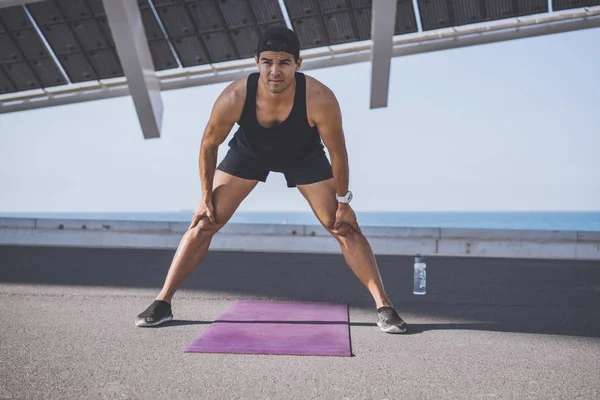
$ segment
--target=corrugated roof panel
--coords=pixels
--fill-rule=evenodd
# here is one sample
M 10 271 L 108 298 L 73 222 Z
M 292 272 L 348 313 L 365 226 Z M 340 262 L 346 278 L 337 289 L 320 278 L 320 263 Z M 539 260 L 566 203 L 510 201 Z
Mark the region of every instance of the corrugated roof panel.
M 252 27 L 248 28 L 244 28 L 237 30 L 233 30 L 229 32 L 239 53 L 241 58 L 254 57 L 256 49 L 256 45 L 258 41 L 259 35 L 256 27 Z
M 75 38 L 71 31 L 65 23 L 60 23 L 53 25 L 41 26 L 39 27 L 53 51 L 56 55 L 69 54 L 81 51 L 80 50 Z
M 202 35 L 202 39 L 208 51 L 210 58 L 213 63 L 238 59 L 237 52 L 233 48 L 228 35 L 226 32 L 216 32 Z
M 219 4 L 223 17 L 228 28 L 238 28 L 256 25 L 255 18 L 248 2 L 247 1 L 233 0 L 220 0 Z
M 12 34 L 16 44 L 24 55 L 26 59 L 30 60 L 42 57 L 49 57 L 49 54 L 37 32 L 34 28 L 30 28 L 17 31 L 13 31 Z
M 451 26 L 452 22 L 451 18 L 449 14 L 450 9 L 446 0 L 419 0 L 418 4 L 423 31 Z
M 83 82 L 97 79 L 95 73 L 83 54 L 79 52 L 75 53 L 58 56 L 59 61 L 72 82 Z
M 164 35 L 159 25 L 151 8 L 146 8 L 141 10 L 141 16 L 146 36 L 149 41 L 154 40 L 160 39 L 164 39 Z
M 322 13 L 334 13 L 339 12 L 346 11 L 348 7 L 346 0 L 319 0 L 319 6 Z
M 488 18 L 493 19 L 499 19 L 510 18 L 515 13 L 514 10 L 515 2 L 512 0 L 485 0 L 485 10 Z
M 89 80 L 112 78 L 123 75 L 110 30 L 106 20 L 101 2 L 90 0 L 54 0 L 50 2 L 31 5 L 29 9 L 39 28 L 72 82 L 81 82 Z
M 195 35 L 171 40 L 180 61 L 183 67 L 201 65 L 210 63 L 210 60 L 203 46 Z
M 373 3 L 369 0 L 325 0 L 321 1 L 311 0 L 296 1 L 292 0 L 286 0 L 286 5 L 294 28 L 298 34 L 303 48 L 308 48 L 371 39 L 371 20 Z M 400 34 L 417 32 L 418 28 L 412 0 L 397 0 L 397 10 L 394 34 Z
M 481 8 L 479 2 L 471 0 L 453 0 L 454 24 L 461 25 L 480 22 L 486 18 L 481 14 Z
M 88 8 L 86 0 L 54 0 L 58 5 L 64 16 L 67 20 L 72 21 L 89 18 L 93 17 L 93 13 L 92 9 Z
M 155 6 L 172 5 L 185 2 L 182 0 L 152 0 L 152 1 Z M 148 0 L 138 0 L 138 4 L 141 8 L 142 7 L 148 3 Z
M 366 8 L 364 9 L 359 9 L 354 11 L 354 17 L 358 32 L 358 36 L 359 40 L 367 40 L 371 38 L 372 13 L 371 8 Z
M 225 29 L 224 25 L 220 17 L 218 6 L 214 1 L 200 1 L 188 4 L 189 12 L 197 28 L 200 33 L 215 31 Z
M 120 77 L 124 75 L 120 62 L 114 50 L 107 48 L 106 48 L 95 51 L 88 52 L 89 59 L 97 72 L 100 79 Z
M 302 49 L 369 39 L 371 35 L 371 11 L 372 1 L 342 0 L 326 0 L 321 1 L 311 0 L 296 1 L 292 0 L 285 1 L 292 24 L 299 37 Z M 417 27 L 413 12 L 413 16 L 407 15 L 402 17 L 399 21 L 401 27 L 406 24 L 404 17 L 408 20 L 412 19 L 411 30 L 413 30 L 412 26 Z M 412 9 L 411 0 L 399 0 L 398 4 L 402 3 L 401 7 L 405 7 L 405 2 Z
M 6 80 L 12 82 L 11 85 L 5 85 L 3 91 L 7 88 L 17 91 L 65 84 L 66 80 L 50 55 L 22 6 L 0 9 L 0 62 L 4 71 Z
M 372 7 L 372 0 L 350 0 L 351 7 L 355 9 L 362 8 L 367 8 L 371 9 Z
M 55 86 L 62 85 L 67 83 L 64 77 L 58 68 L 56 64 L 52 58 L 42 58 L 35 60 L 31 61 L 30 64 L 33 68 L 36 74 L 39 78 L 43 87 L 50 87 Z
M 116 52 L 107 39 L 96 20 L 92 18 L 90 13 L 79 12 L 87 19 L 78 20 L 39 27 L 49 44 L 61 63 L 63 63 L 61 56 L 70 55 L 67 59 L 69 66 L 62 65 L 72 82 L 80 82 L 93 79 L 104 79 L 122 76 L 121 67 L 103 67 L 101 72 L 95 66 L 113 65 L 118 58 Z M 97 60 L 102 54 L 108 58 L 103 61 Z
M 36 78 L 32 72 L 28 64 L 24 62 L 5 64 L 4 63 L 3 67 L 6 74 L 14 84 L 17 91 L 29 90 L 34 89 L 40 88 Z
M 92 15 L 96 17 L 105 16 L 105 12 L 102 0 L 87 0 L 89 8 L 92 13 Z M 147 3 L 148 1 L 147 0 L 143 0 L 142 3 Z M 140 1 L 137 2 L 140 3 Z
M 328 14 L 324 16 L 325 24 L 330 42 L 330 44 L 334 44 L 345 43 L 358 40 L 358 38 L 354 31 L 350 18 L 350 14 L 347 12 L 342 12 L 338 13 Z
M 256 18 L 257 24 L 267 24 L 278 23 L 285 24 L 283 16 L 281 9 L 277 0 L 250 0 L 250 4 Z
M 19 6 L 0 8 L 0 17 L 8 29 L 9 30 L 18 30 L 26 28 L 32 28 L 33 26 L 23 8 Z
M 96 50 L 109 47 L 109 43 L 105 38 L 98 23 L 93 19 L 89 19 L 87 20 L 76 21 L 70 23 L 72 31 L 85 51 Z
M 38 25 L 48 25 L 57 23 L 64 22 L 64 19 L 57 6 L 54 2 L 50 1 L 40 1 L 28 4 L 27 3 L 27 8 L 34 18 L 34 19 Z
M 313 16 L 319 14 L 319 9 L 316 0 L 285 0 L 284 3 L 288 12 L 290 19 L 294 19 L 308 17 Z
M 158 15 L 184 67 L 249 57 L 253 57 L 258 36 L 266 27 L 286 25 L 278 0 L 152 0 Z M 123 75 L 105 13 L 102 0 L 46 0 L 27 4 L 28 9 L 72 81 L 78 82 Z M 29 19 L 22 6 L 0 8 L 0 92 L 24 90 L 64 82 L 64 78 Z M 292 25 L 299 37 L 302 49 L 369 39 L 371 35 L 372 0 L 284 0 Z M 418 0 L 423 30 L 428 30 L 533 14 L 548 11 L 548 0 Z M 160 70 L 178 67 L 176 61 L 148 0 L 137 0 L 155 68 Z M 418 31 L 412 0 L 397 0 L 395 35 Z M 600 0 L 552 0 L 554 10 L 600 5 Z
M 195 32 L 194 26 L 190 18 L 186 12 L 183 5 L 178 5 L 172 6 L 157 7 L 157 12 L 169 37 L 174 38 L 189 36 Z
M 577 8 L 600 5 L 600 0 L 553 0 L 553 10 L 563 10 Z
M 396 35 L 417 32 L 418 28 L 416 20 L 414 7 L 412 1 L 413 0 L 397 0 L 396 18 L 394 34 Z
M 100 16 L 96 18 L 96 19 L 104 34 L 108 41 L 109 41 L 110 47 L 115 47 L 114 39 L 113 39 L 111 30 L 106 16 Z
M 518 0 L 517 2 L 518 8 L 513 16 L 520 16 L 524 15 L 540 13 L 549 11 L 548 6 L 548 0 Z
M 423 30 L 429 30 L 469 24 L 546 12 L 548 11 L 548 4 L 547 0 L 484 0 L 480 1 L 466 0 L 418 0 L 419 8 Z
M 162 70 L 174 68 L 178 67 L 177 63 L 172 53 L 168 43 L 165 39 L 160 40 L 155 40 L 148 42 L 149 48 L 152 58 L 154 66 L 156 70 Z
M 0 94 L 3 94 L 15 92 L 17 90 L 9 80 L 7 76 L 4 73 L 0 64 Z
M 0 33 L 0 63 L 13 62 L 19 62 L 24 60 L 18 48 L 8 34 L 9 33 Z
M 297 34 L 301 45 L 301 49 L 305 49 L 323 46 L 328 44 L 327 36 L 319 18 L 315 17 L 308 18 L 294 19 L 292 23 L 294 30 Z

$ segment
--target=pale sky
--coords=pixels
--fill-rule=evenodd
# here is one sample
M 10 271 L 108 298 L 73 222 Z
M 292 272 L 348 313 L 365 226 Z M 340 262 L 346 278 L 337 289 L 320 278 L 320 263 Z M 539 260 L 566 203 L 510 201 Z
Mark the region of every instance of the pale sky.
M 600 211 L 600 29 L 569 33 L 398 58 L 392 60 L 389 103 L 386 109 L 369 110 L 370 63 L 305 71 L 330 87 L 340 101 L 350 162 L 350 187 L 354 194 L 353 208 L 360 211 Z M 212 105 L 226 83 L 162 92 L 165 109 L 161 139 L 144 140 L 131 98 L 127 97 L 0 115 L 0 212 L 59 212 L 174 211 L 194 209 L 201 196 L 197 157 L 200 142 Z M 271 173 L 242 204 L 239 211 L 311 211 L 296 189 L 287 189 L 282 174 Z M 219 161 L 225 154 L 231 134 L 219 151 Z

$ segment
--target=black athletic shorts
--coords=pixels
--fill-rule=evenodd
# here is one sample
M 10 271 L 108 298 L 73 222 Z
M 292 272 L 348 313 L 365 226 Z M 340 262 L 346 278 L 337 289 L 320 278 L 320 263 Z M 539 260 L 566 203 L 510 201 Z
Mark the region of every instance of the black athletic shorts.
M 332 169 L 331 165 L 324 152 L 319 152 L 306 159 L 292 165 L 283 167 L 278 167 L 268 166 L 264 164 L 256 157 L 238 149 L 230 148 L 225 157 L 218 166 L 217 169 L 240 178 L 265 182 L 269 172 L 276 172 L 283 173 L 287 182 L 287 187 L 296 187 L 296 185 L 301 185 L 314 183 L 329 179 L 333 177 Z

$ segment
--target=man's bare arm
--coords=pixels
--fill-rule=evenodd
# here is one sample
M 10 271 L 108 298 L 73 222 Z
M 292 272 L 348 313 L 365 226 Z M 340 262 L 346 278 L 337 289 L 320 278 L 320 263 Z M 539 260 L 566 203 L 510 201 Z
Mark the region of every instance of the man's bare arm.
M 343 196 L 348 192 L 349 184 L 349 173 L 348 158 L 342 124 L 342 119 L 341 112 L 338 101 L 332 91 L 324 85 L 313 79 L 311 85 L 312 87 L 309 96 L 309 113 L 312 119 L 316 124 L 324 144 L 327 148 L 330 155 L 337 195 Z
M 216 166 L 219 145 L 221 145 L 227 137 L 233 126 L 241 114 L 245 100 L 245 78 L 234 82 L 227 87 L 216 100 L 202 138 L 199 157 L 199 165 L 202 190 L 202 197 L 204 202 L 212 201 L 213 182 Z

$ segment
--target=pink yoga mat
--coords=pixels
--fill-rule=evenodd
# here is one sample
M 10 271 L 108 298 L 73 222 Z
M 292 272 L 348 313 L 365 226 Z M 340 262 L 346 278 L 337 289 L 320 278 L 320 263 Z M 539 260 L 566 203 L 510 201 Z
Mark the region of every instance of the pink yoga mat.
M 311 302 L 290 302 L 245 300 L 236 302 L 230 307 L 195 340 L 185 348 L 185 352 L 299 355 L 341 356 L 351 356 L 347 304 Z

